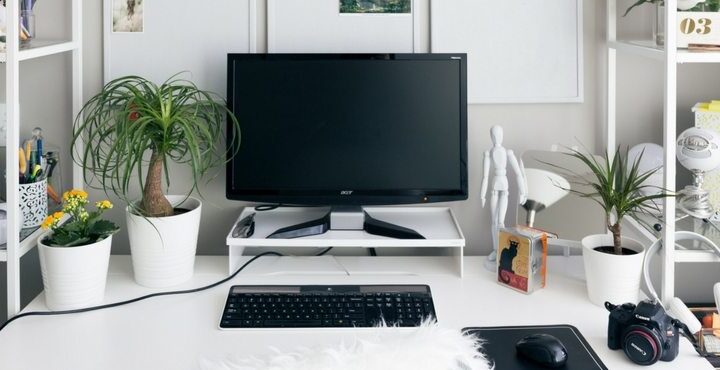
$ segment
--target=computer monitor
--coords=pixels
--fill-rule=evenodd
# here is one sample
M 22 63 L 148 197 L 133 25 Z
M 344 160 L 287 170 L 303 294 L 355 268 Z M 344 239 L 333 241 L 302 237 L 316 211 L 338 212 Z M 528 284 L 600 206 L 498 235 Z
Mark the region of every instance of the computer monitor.
M 236 155 L 228 160 L 226 194 L 228 199 L 276 204 L 346 206 L 410 204 L 464 200 L 468 195 L 466 54 L 228 54 L 228 106 L 240 122 L 242 139 L 228 144 L 240 145 Z M 236 147 L 229 147 L 231 154 Z

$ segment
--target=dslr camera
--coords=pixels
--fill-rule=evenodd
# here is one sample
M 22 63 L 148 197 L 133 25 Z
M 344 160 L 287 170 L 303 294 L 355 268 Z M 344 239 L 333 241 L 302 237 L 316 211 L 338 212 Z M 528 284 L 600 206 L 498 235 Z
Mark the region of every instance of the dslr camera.
M 610 311 L 608 329 L 608 347 L 613 350 L 622 349 L 630 360 L 640 365 L 651 365 L 658 361 L 673 361 L 679 354 L 679 322 L 668 315 L 659 303 L 645 300 L 636 305 L 631 303 L 627 303 L 617 306 L 606 301 L 605 307 Z

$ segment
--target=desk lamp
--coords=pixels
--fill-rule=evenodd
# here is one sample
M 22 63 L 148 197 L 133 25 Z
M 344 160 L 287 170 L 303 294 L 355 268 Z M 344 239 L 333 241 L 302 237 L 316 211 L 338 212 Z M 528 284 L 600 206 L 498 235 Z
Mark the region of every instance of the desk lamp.
M 569 194 L 570 184 L 565 178 L 555 173 L 544 170 L 532 168 L 527 168 L 525 172 L 528 190 L 527 196 L 527 200 L 522 206 L 527 212 L 526 224 L 533 228 L 536 213 L 541 211 L 550 206 Z
M 688 215 L 701 219 L 709 219 L 715 212 L 709 201 L 709 193 L 702 188 L 703 180 L 705 174 L 716 169 L 720 166 L 720 136 L 712 131 L 696 127 L 692 127 L 681 133 L 677 140 L 677 156 L 679 163 L 692 172 L 693 176 L 693 184 L 687 186 L 679 192 L 678 207 Z

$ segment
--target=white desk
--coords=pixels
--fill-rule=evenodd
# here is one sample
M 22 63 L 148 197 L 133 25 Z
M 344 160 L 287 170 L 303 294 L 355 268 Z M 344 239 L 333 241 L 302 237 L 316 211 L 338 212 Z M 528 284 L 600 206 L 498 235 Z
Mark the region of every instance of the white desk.
M 230 283 L 206 292 L 182 296 L 163 297 L 103 311 L 61 317 L 28 317 L 13 323 L 0 333 L 0 369 L 24 370 L 173 369 L 197 369 L 199 358 L 222 359 L 229 355 L 271 354 L 270 346 L 286 351 L 301 346 L 336 345 L 339 340 L 368 335 L 372 329 L 359 329 L 220 331 L 217 325 L 230 284 L 370 284 L 374 283 L 427 284 L 431 286 L 438 318 L 442 325 L 458 329 L 469 326 L 569 324 L 578 327 L 609 369 L 646 369 L 629 362 L 622 351 L 610 351 L 606 346 L 607 311 L 591 304 L 586 297 L 585 284 L 577 277 L 582 264 L 578 257 L 550 257 L 548 287 L 529 296 L 521 294 L 496 284 L 491 274 L 483 270 L 481 257 L 465 258 L 465 279 L 459 279 L 450 266 L 433 267 L 432 259 L 411 259 L 412 265 L 427 264 L 428 270 L 434 271 L 422 276 L 402 275 L 347 275 L 346 270 L 352 271 L 364 263 L 373 263 L 372 257 L 354 257 L 336 258 L 345 269 L 336 273 L 293 275 L 279 275 L 275 273 L 278 263 L 277 257 L 263 257 Z M 153 290 L 138 286 L 132 279 L 129 256 L 112 256 L 106 301 L 111 302 L 149 293 Z M 218 280 L 226 275 L 227 257 L 198 257 L 196 264 L 196 273 L 192 281 L 178 288 L 195 287 Z M 695 353 L 689 342 L 683 339 L 679 357 L 674 362 L 655 364 L 652 369 L 712 369 L 709 363 Z M 44 299 L 41 294 L 26 310 L 44 310 Z M 397 272 L 399 264 L 409 259 L 398 258 L 394 267 Z

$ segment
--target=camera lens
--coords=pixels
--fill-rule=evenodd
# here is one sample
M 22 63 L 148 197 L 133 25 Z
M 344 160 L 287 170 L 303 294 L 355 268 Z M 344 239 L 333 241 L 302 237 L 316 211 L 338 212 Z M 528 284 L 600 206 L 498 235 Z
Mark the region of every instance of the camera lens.
M 655 333 L 645 327 L 637 325 L 634 325 L 629 328 L 625 337 L 623 349 L 627 356 L 634 362 L 641 365 L 650 365 L 658 361 L 661 356 L 661 344 Z

